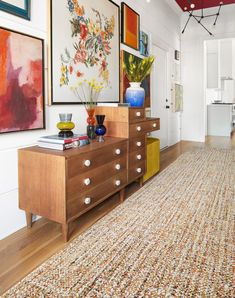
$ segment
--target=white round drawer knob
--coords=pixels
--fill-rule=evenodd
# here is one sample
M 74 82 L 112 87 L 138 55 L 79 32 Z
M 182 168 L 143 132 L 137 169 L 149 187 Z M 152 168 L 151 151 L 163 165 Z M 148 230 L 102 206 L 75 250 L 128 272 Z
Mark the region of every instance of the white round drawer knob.
M 137 159 L 140 160 L 142 159 L 142 157 L 139 153 L 139 155 L 137 155 Z
M 88 167 L 91 165 L 91 161 L 90 160 L 86 160 L 84 163 L 85 166 Z
M 157 126 L 156 122 L 155 124 L 154 122 L 153 127 L 156 128 Z
M 138 126 L 137 129 L 138 132 L 140 132 L 142 128 L 140 127 L 142 126 Z
M 138 147 L 141 147 L 142 145 L 142 143 L 140 142 L 138 142 L 136 143 Z
M 137 170 L 137 173 L 141 173 L 142 171 L 142 169 L 141 168 L 137 168 L 136 172 Z
M 84 181 L 84 184 L 87 186 L 91 184 L 91 180 L 88 178 L 87 177 Z
M 136 116 L 139 117 L 141 116 L 141 112 L 136 112 Z
M 120 186 L 121 185 L 121 181 L 120 180 L 116 180 L 115 184 L 116 186 Z
M 91 203 L 91 199 L 92 198 L 89 197 L 85 198 L 84 202 L 87 206 L 88 205 Z
M 116 164 L 115 168 L 116 170 L 120 170 L 121 169 L 121 165 L 120 164 Z
M 120 149 L 116 149 L 115 153 L 118 155 L 120 155 L 121 154 L 121 150 Z

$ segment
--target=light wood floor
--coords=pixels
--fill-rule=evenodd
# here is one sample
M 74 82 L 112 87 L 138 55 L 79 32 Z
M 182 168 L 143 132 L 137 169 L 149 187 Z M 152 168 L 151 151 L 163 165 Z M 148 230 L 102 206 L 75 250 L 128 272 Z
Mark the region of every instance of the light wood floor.
M 35 223 L 31 229 L 23 228 L 5 239 L 0 241 L 0 295 L 30 272 L 44 261 L 67 245 L 62 240 L 60 225 L 49 221 L 45 219 L 40 219 Z M 229 138 L 217 137 L 208 137 L 205 143 L 200 143 L 184 141 L 166 149 L 161 152 L 161 171 L 173 162 L 183 153 L 195 148 L 211 147 L 226 148 L 230 148 L 231 146 Z M 117 195 L 115 195 L 84 215 L 71 226 L 71 234 L 70 241 L 89 227 L 119 204 L 119 199 Z M 127 196 L 137 190 L 139 186 L 136 183 L 127 188 Z

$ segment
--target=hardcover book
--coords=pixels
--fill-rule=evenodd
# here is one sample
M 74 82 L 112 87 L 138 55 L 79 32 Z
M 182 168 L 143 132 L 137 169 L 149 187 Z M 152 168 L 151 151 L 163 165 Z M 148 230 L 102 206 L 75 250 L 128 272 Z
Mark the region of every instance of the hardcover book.
M 38 141 L 53 143 L 62 144 L 66 144 L 71 143 L 77 141 L 83 140 L 87 140 L 88 138 L 88 136 L 84 134 L 85 135 L 76 134 L 75 133 L 73 137 L 66 138 L 60 137 L 57 135 L 52 135 L 40 137 Z

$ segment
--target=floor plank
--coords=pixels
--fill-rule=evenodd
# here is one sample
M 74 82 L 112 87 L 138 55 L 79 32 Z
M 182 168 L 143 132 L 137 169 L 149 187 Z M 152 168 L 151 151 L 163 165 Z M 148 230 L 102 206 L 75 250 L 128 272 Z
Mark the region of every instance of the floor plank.
M 24 228 L 11 235 L 3 240 L 0 241 L 0 294 L 4 292 L 18 281 L 20 280 L 47 259 L 67 245 L 63 242 L 60 225 L 49 221 L 45 219 L 41 219 L 34 223 L 31 229 Z M 193 149 L 206 147 L 229 148 L 231 147 L 230 139 L 221 137 L 208 137 L 205 143 L 199 143 L 186 141 L 182 141 L 175 145 L 168 148 L 161 152 L 161 171 L 163 170 L 178 158 L 183 153 Z M 118 195 L 114 195 L 109 199 L 105 201 L 87 213 L 82 216 L 72 224 L 70 228 L 71 230 L 70 241 L 75 237 L 87 229 L 98 220 L 113 209 L 120 204 Z M 139 188 L 139 184 L 134 183 L 126 189 L 126 195 L 129 196 Z

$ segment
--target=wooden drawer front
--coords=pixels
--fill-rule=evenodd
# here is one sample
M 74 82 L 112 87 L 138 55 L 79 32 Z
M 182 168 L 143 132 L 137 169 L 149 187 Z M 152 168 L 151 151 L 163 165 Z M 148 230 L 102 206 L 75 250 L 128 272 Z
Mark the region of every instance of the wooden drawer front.
M 142 135 L 136 138 L 130 138 L 129 141 L 129 152 L 131 152 L 145 148 L 146 144 L 146 136 L 144 135 Z
M 129 168 L 131 168 L 136 165 L 136 166 L 140 164 L 141 162 L 146 160 L 146 153 L 145 149 L 141 149 L 143 150 L 133 151 L 135 152 L 130 152 L 129 157 Z
M 92 208 L 100 202 L 102 201 L 116 192 L 122 189 L 127 183 L 127 171 L 125 170 L 126 171 L 121 171 L 119 174 L 115 175 L 97 186 L 91 190 L 87 191 L 82 194 L 79 192 L 75 194 L 73 198 L 67 201 L 67 220 L 68 220 L 74 217 L 87 211 Z M 116 185 L 117 182 L 121 183 L 119 184 L 121 185 Z
M 86 192 L 89 190 L 93 189 L 99 184 L 107 180 L 111 177 L 127 169 L 127 155 L 122 157 L 114 160 L 101 166 L 94 169 L 90 169 L 90 170 L 86 172 L 68 179 L 67 186 L 67 198 L 69 199 L 75 195 L 73 194 Z
M 133 124 L 130 124 L 129 129 L 129 138 L 131 138 L 143 136 L 144 133 L 145 135 L 145 125 L 144 127 L 145 121 L 141 121 L 141 122 Z
M 112 161 L 114 161 L 121 158 L 126 156 L 127 152 L 127 141 L 126 141 L 115 144 L 115 145 L 106 146 L 105 148 L 94 151 L 89 152 L 84 154 L 80 154 L 79 156 L 72 158 L 71 157 L 68 161 L 68 178 L 70 178 L 78 175 L 81 173 L 85 173 Z
M 158 118 L 152 118 L 154 119 L 150 119 L 146 120 L 143 124 L 145 134 L 146 133 L 153 131 L 159 130 L 160 128 L 160 119 Z
M 135 180 L 140 177 L 144 175 L 146 171 L 146 162 L 144 161 L 140 161 L 142 162 L 137 163 L 133 166 L 129 168 L 128 175 L 128 181 L 130 182 Z M 140 169 L 141 169 L 141 172 L 137 171 Z
M 129 122 L 132 123 L 138 122 L 140 120 L 144 120 L 145 118 L 145 109 L 143 108 L 129 108 Z

